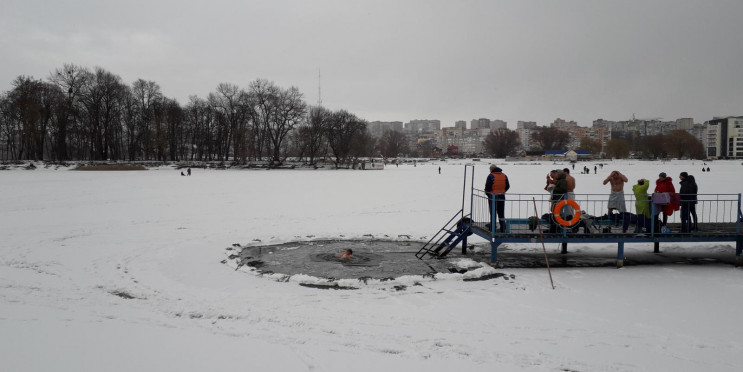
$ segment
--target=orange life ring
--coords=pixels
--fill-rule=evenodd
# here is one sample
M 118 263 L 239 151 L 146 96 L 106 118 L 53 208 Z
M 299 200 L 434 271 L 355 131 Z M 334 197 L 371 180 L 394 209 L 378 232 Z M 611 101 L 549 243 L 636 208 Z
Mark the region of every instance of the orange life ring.
M 581 214 L 579 205 L 575 201 L 571 199 L 563 199 L 554 206 L 553 211 L 553 215 L 556 222 L 561 225 L 568 227 L 573 226 L 579 222 Z M 573 217 L 571 220 L 567 221 L 560 216 L 563 208 L 567 206 L 567 205 L 572 206 L 575 212 Z

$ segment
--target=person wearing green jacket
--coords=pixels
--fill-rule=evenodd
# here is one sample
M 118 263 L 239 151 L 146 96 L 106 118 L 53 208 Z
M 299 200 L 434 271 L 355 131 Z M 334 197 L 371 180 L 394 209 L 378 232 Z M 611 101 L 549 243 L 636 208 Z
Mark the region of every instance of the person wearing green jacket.
M 649 197 L 647 193 L 649 188 L 650 182 L 646 179 L 639 179 L 637 184 L 634 185 L 632 189 L 635 199 L 636 212 L 638 219 L 638 230 L 644 226 L 649 233 L 651 216 L 651 209 Z

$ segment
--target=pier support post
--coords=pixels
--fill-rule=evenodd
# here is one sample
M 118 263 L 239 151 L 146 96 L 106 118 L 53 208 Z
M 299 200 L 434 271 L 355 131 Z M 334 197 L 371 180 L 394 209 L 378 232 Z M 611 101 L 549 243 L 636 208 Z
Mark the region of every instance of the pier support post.
M 738 235 L 736 238 L 736 266 L 743 266 L 743 235 Z
M 563 242 L 561 248 L 561 254 L 567 254 L 568 252 L 567 248 L 568 244 L 567 242 Z
M 659 244 L 659 242 L 654 242 L 654 253 L 660 253 Z
M 618 242 L 617 261 L 617 268 L 622 268 L 624 263 L 624 243 L 625 242 L 622 241 Z
M 490 265 L 495 267 L 497 263 L 497 255 L 498 247 L 500 244 L 499 240 L 493 239 L 490 244 L 491 244 L 491 261 Z

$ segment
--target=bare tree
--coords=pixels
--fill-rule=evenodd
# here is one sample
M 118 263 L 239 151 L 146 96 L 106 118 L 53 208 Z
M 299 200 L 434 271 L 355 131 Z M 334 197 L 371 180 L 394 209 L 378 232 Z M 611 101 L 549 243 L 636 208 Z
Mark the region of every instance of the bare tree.
M 53 84 L 57 85 L 66 95 L 66 103 L 65 108 L 58 117 L 57 130 L 55 141 L 55 149 L 58 160 L 68 160 L 70 156 L 69 151 L 69 140 L 68 135 L 78 127 L 78 122 L 81 91 L 89 78 L 91 74 L 87 69 L 73 64 L 64 64 L 61 69 L 56 69 L 50 76 L 48 80 Z
M 279 164 L 283 163 L 282 154 L 282 145 L 288 133 L 302 122 L 307 111 L 307 107 L 302 95 L 296 87 L 283 89 L 266 80 L 260 79 L 250 84 L 250 97 L 255 118 L 255 132 L 259 137 L 258 144 L 262 151 L 264 142 L 273 162 Z
M 7 156 L 14 159 L 26 158 L 31 159 L 46 159 L 52 151 L 50 132 L 55 123 L 56 117 L 61 100 L 61 94 L 57 86 L 30 77 L 20 76 L 13 81 L 13 89 L 4 96 L 2 120 L 2 133 L 6 140 Z
M 425 140 L 427 141 L 420 142 L 417 146 L 417 151 L 419 155 L 420 156 L 425 157 L 429 157 L 433 155 L 436 148 L 434 145 L 432 140 Z
M 354 115 L 344 110 L 340 110 L 332 113 L 329 118 L 326 130 L 326 137 L 330 148 L 335 158 L 335 165 L 338 169 L 342 163 L 348 164 L 349 156 L 351 152 L 354 137 L 359 134 L 364 132 L 366 128 L 365 122 Z
M 263 79 L 258 79 L 250 83 L 249 90 L 249 97 L 253 115 L 251 130 L 253 141 L 253 147 L 252 152 L 257 159 L 262 159 L 267 147 L 270 124 L 274 121 L 277 114 L 276 109 L 277 105 L 276 102 L 279 95 L 279 88 L 273 83 Z
M 249 101 L 248 93 L 233 84 L 222 83 L 218 85 L 216 93 L 210 93 L 208 99 L 217 119 L 217 124 L 221 126 L 219 139 L 221 140 L 220 148 L 222 149 L 223 159 L 229 155 L 229 149 L 232 148 L 232 155 L 234 160 L 244 163 L 247 156 L 246 141 L 246 134 L 249 123 L 252 117 L 252 108 Z
M 520 139 L 518 133 L 512 130 L 505 128 L 493 130 L 485 139 L 484 143 L 486 150 L 493 156 L 497 158 L 504 158 L 508 156 L 512 156 L 518 153 L 520 146 Z
M 85 81 L 80 93 L 80 99 L 82 110 L 81 115 L 86 127 L 86 132 L 89 137 L 88 142 L 91 159 L 97 160 L 116 159 L 120 158 L 120 142 L 122 125 L 121 121 L 126 97 L 128 90 L 120 77 L 101 68 L 97 68 Z
M 288 89 L 280 89 L 277 101 L 276 114 L 268 129 L 269 137 L 272 149 L 272 161 L 280 164 L 284 161 L 281 156 L 281 152 L 282 144 L 286 138 L 287 134 L 295 128 L 303 119 L 307 111 L 307 105 L 303 100 L 303 96 L 295 86 Z
M 155 130 L 155 112 L 156 106 L 163 98 L 160 87 L 156 82 L 139 79 L 132 84 L 133 114 L 133 118 L 134 122 L 130 125 L 130 129 L 128 141 L 129 159 L 134 160 L 140 158 L 147 159 L 151 159 L 154 152 Z
M 213 130 L 213 110 L 206 100 L 198 98 L 197 96 L 190 96 L 184 114 L 185 116 L 184 121 L 188 147 L 188 156 L 190 160 L 212 160 L 214 135 Z
M 405 134 L 398 131 L 391 130 L 385 132 L 380 138 L 377 146 L 382 155 L 387 158 L 394 158 L 400 155 L 409 153 L 408 144 L 408 140 Z
M 167 150 L 167 160 L 178 161 L 184 159 L 185 155 L 186 142 L 185 127 L 184 129 L 185 114 L 183 108 L 173 99 L 163 99 L 163 113 L 166 130 Z
M 374 139 L 368 131 L 368 130 L 364 121 L 364 128 L 356 133 L 352 138 L 352 141 L 350 151 L 350 155 L 355 158 L 373 156 L 374 151 L 375 143 Z
M 531 135 L 531 139 L 533 140 L 539 149 L 544 151 L 549 150 L 562 150 L 567 146 L 570 140 L 570 134 L 555 127 L 539 127 Z
M 648 136 L 642 138 L 641 144 L 640 148 L 643 153 L 644 157 L 654 159 L 665 158 L 667 154 L 665 148 L 667 147 L 665 143 L 667 139 L 664 135 L 660 134 Z
M 630 148 L 629 144 L 626 140 L 622 139 L 611 139 L 607 144 L 605 151 L 607 156 L 611 158 L 615 158 L 619 159 L 628 157 L 630 152 Z
M 666 134 L 664 143 L 667 154 L 672 157 L 679 158 L 687 157 L 697 159 L 703 159 L 705 155 L 704 146 L 698 139 L 686 131 L 682 130 L 675 130 Z
M 308 157 L 310 164 L 315 164 L 315 160 L 317 156 L 325 155 L 327 146 L 326 133 L 331 113 L 330 111 L 320 106 L 314 106 L 309 108 L 307 118 L 306 126 L 298 128 L 300 145 L 303 150 L 302 152 Z
M 586 150 L 591 154 L 599 154 L 601 151 L 601 143 L 599 140 L 595 140 L 589 137 L 583 137 L 580 141 L 579 147 L 582 149 Z

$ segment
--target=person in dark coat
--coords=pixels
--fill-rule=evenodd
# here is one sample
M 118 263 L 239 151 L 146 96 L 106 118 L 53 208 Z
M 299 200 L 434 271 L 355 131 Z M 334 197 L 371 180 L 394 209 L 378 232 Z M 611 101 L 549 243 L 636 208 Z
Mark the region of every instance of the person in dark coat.
M 510 188 L 510 184 L 507 176 L 503 173 L 501 168 L 498 167 L 494 164 L 490 164 L 490 173 L 487 178 L 484 191 L 485 191 L 488 197 L 490 218 L 490 229 L 492 230 L 494 225 L 493 210 L 495 209 L 499 222 L 500 232 L 505 232 L 506 224 L 504 219 L 505 209 L 505 194 Z
M 698 187 L 693 176 L 689 176 L 687 172 L 681 172 L 679 177 L 680 181 L 680 187 L 679 191 L 681 204 L 680 210 L 681 216 L 681 233 L 687 233 L 696 228 L 696 213 L 695 206 L 697 202 L 697 197 Z M 694 222 L 691 221 L 693 215 Z
M 568 188 L 568 184 L 564 170 L 556 170 L 557 177 L 554 184 L 555 186 L 552 192 L 552 209 L 556 203 L 563 199 L 567 199 Z

